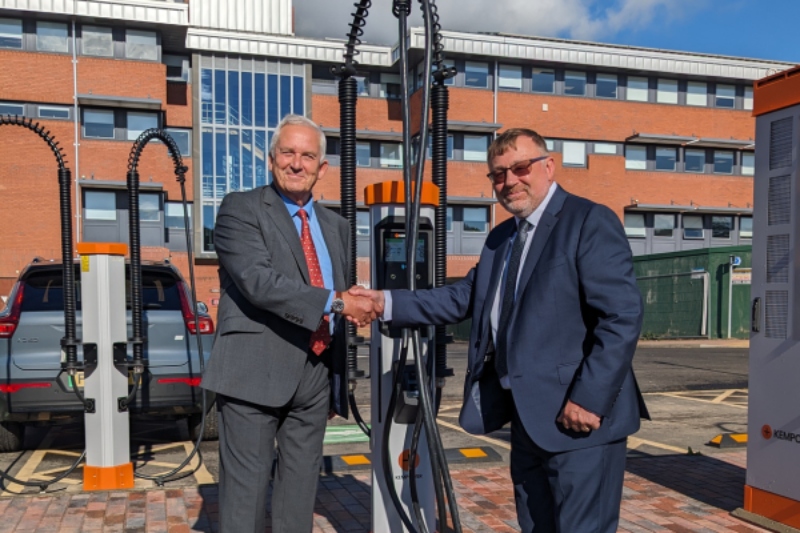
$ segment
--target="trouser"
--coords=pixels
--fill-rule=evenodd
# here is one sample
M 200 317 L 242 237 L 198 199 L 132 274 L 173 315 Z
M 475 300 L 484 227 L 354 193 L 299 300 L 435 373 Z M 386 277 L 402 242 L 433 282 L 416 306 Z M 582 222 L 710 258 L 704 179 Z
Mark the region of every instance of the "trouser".
M 288 404 L 280 407 L 261 406 L 222 395 L 217 396 L 219 431 L 220 472 L 219 512 L 221 533 L 264 533 L 266 525 L 267 495 L 273 460 L 277 452 L 277 467 L 273 481 L 272 502 L 272 533 L 296 533 L 311 532 L 313 525 L 313 513 L 322 456 L 322 448 L 330 400 L 329 371 L 321 358 L 311 354 L 304 368 L 304 372 L 295 394 Z

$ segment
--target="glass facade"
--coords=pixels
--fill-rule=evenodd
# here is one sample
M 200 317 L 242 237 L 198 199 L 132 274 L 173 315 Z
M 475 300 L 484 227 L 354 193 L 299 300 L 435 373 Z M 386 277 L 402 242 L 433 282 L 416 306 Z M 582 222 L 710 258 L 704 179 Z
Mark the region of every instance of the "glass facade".
M 200 149 L 202 175 L 201 179 L 203 251 L 213 251 L 213 226 L 221 200 L 228 192 L 248 190 L 268 184 L 271 180 L 268 170 L 267 160 L 269 143 L 281 118 L 290 113 L 305 115 L 305 65 L 297 63 L 244 59 L 219 56 L 201 58 L 199 120 L 201 124 Z

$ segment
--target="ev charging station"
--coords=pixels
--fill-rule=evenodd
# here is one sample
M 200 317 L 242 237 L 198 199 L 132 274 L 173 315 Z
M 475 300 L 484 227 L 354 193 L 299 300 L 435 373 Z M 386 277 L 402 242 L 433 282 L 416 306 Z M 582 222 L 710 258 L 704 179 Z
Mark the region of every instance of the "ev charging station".
M 418 453 L 412 469 L 409 460 L 415 421 L 421 408 L 419 387 L 426 385 L 418 378 L 414 362 L 418 357 L 426 365 L 433 358 L 434 328 L 430 326 L 421 329 L 421 340 L 418 352 L 399 329 L 389 327 L 381 321 L 374 321 L 371 326 L 370 361 L 371 388 L 372 510 L 372 532 L 377 533 L 390 533 L 406 531 L 396 508 L 386 479 L 390 477 L 403 508 L 408 516 L 412 516 L 412 496 L 410 474 L 416 478 L 416 499 L 422 511 L 427 531 L 435 531 L 434 474 L 429 453 Z M 403 182 L 383 182 L 365 188 L 365 202 L 369 207 L 372 236 L 370 247 L 372 290 L 387 290 L 407 288 L 406 230 Z M 427 182 L 422 185 L 416 260 L 417 289 L 433 288 L 434 261 L 433 250 L 434 208 L 438 203 L 438 187 Z M 422 433 L 419 440 L 420 451 L 427 450 L 426 434 Z M 435 365 L 428 365 L 431 370 L 430 382 L 435 383 Z M 400 391 L 394 387 L 395 374 L 399 375 Z M 380 461 L 383 453 L 389 460 Z M 391 470 L 388 477 L 386 467 Z
M 82 319 L 84 366 L 84 394 L 89 403 L 85 410 L 86 460 L 84 468 L 84 490 L 102 490 L 134 488 L 133 464 L 130 460 L 130 434 L 128 410 L 120 408 L 120 403 L 128 398 L 128 384 L 125 263 L 127 245 L 118 243 L 79 243 L 76 248 L 80 256 Z
M 743 510 L 733 514 L 772 529 L 774 522 L 800 529 L 800 388 L 797 383 L 800 372 L 800 239 L 800 162 L 797 157 L 800 146 L 800 75 L 800 66 L 757 81 L 754 90 L 754 114 L 756 118 L 752 275 L 751 297 L 752 303 L 749 372 L 747 471 Z M 773 523 L 763 523 L 764 517 Z

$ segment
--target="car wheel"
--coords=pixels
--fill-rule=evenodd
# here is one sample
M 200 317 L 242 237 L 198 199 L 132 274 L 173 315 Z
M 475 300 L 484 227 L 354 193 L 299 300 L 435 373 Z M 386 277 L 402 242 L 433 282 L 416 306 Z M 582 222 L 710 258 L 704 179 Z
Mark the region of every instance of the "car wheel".
M 0 423 L 0 452 L 15 452 L 23 449 L 25 426 L 19 423 L 8 422 Z
M 203 441 L 213 441 L 218 440 L 219 435 L 218 426 L 217 411 L 213 402 L 206 415 L 205 422 L 205 426 L 203 430 Z M 202 415 L 199 413 L 188 416 L 189 435 L 192 441 L 196 441 L 200 431 L 202 422 Z

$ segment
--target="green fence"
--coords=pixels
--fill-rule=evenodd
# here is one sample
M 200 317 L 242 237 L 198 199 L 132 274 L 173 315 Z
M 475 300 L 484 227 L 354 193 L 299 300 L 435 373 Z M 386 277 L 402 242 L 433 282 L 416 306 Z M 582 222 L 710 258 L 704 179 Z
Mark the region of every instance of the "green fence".
M 708 337 L 708 327 L 709 274 L 705 270 L 681 273 L 637 277 L 637 283 L 642 295 L 644 310 L 642 333 L 642 338 L 671 338 Z

